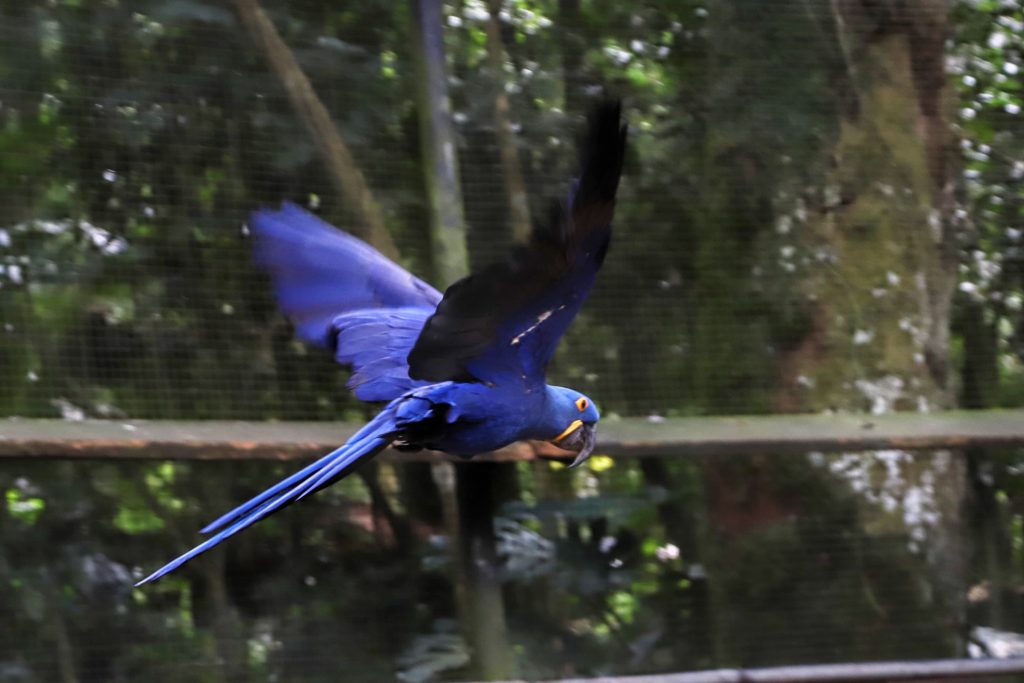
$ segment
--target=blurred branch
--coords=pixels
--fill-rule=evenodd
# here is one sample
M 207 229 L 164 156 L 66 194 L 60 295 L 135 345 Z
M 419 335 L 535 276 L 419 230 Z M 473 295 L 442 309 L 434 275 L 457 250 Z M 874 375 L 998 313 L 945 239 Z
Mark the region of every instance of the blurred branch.
M 332 183 L 345 200 L 355 205 L 363 225 L 356 232 L 388 257 L 396 258 L 398 253 L 385 224 L 383 211 L 373 196 L 349 149 L 292 53 L 257 0 L 235 0 L 235 4 L 242 21 L 255 43 L 260 46 L 267 60 L 284 87 L 291 103 L 321 152 Z
M 582 30 L 581 11 L 581 0 L 558 0 L 558 18 L 556 25 L 560 33 L 561 61 L 563 74 L 564 102 L 564 110 L 570 118 L 583 110 L 584 81 L 583 74 L 585 39 Z
M 469 270 L 465 221 L 456 152 L 456 140 L 452 122 L 443 36 L 442 11 L 439 0 L 416 0 L 412 5 L 414 20 L 413 36 L 417 54 L 418 84 L 417 111 L 419 122 L 420 144 L 424 161 L 424 174 L 430 205 L 431 250 L 436 275 L 441 282 L 449 284 L 467 275 Z
M 505 85 L 505 50 L 501 32 L 500 14 L 502 2 L 495 0 L 489 1 L 489 15 L 486 26 L 488 66 L 492 74 L 495 98 L 494 103 L 494 122 L 502 163 L 502 170 L 513 233 L 518 240 L 527 240 L 531 230 L 531 223 L 528 198 L 519 155 L 510 117 L 510 104 Z
M 390 503 L 380 480 L 380 463 L 372 461 L 359 469 L 358 474 L 370 495 L 371 507 L 371 520 L 374 537 L 381 546 L 394 548 L 400 552 L 406 553 L 411 551 L 415 545 L 408 519 L 400 518 Z M 386 528 L 382 527 L 382 521 Z
M 55 643 L 55 652 L 60 678 L 60 683 L 79 683 L 75 665 L 75 655 L 72 638 L 69 632 L 66 621 L 61 611 L 59 595 L 50 581 L 47 581 L 44 588 L 47 613 L 47 626 Z

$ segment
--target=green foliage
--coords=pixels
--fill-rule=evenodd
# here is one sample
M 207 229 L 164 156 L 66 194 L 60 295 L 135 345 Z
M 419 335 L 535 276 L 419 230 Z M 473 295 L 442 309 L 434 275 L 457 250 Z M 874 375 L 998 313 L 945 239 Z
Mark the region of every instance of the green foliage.
M 10 488 L 5 493 L 7 512 L 11 518 L 19 521 L 24 524 L 31 525 L 35 523 L 45 508 L 45 502 L 42 498 L 27 496 L 16 488 Z
M 972 407 L 1024 405 L 1024 203 L 1024 92 L 1022 88 L 1024 57 L 1024 10 L 1018 2 L 959 2 L 955 8 L 957 30 L 951 68 L 959 96 L 958 126 L 963 167 L 962 193 L 964 210 L 961 216 L 968 228 L 963 248 L 955 330 L 961 336 L 957 348 L 963 374 L 962 402 Z M 1019 623 L 1000 614 L 1001 600 L 1019 579 L 1021 549 L 1024 545 L 1021 503 L 1024 499 L 1019 454 L 976 452 L 968 456 L 975 489 L 970 531 L 977 540 L 969 579 L 985 583 L 994 599 L 973 605 L 974 617 L 997 626 L 1019 629 Z
M 956 4 L 957 34 L 952 69 L 959 95 L 958 124 L 964 168 L 963 177 L 964 212 L 961 217 L 969 226 L 964 244 L 958 302 L 963 312 L 958 327 L 970 344 L 965 350 L 966 387 L 973 387 L 971 373 L 983 384 L 964 399 L 972 403 L 1022 405 L 1024 380 L 1021 333 L 1024 328 L 1024 246 L 1022 223 L 1024 212 L 1024 128 L 1021 124 L 1024 111 L 1022 84 L 1024 64 L 1024 10 L 1016 3 L 962 3 Z M 979 356 L 987 358 L 987 368 L 966 365 Z M 975 308 L 983 310 L 982 321 L 966 312 Z
M 324 353 L 298 343 L 274 306 L 267 279 L 252 269 L 241 227 L 251 209 L 290 197 L 344 227 L 359 214 L 334 194 L 318 154 L 260 53 L 227 6 L 199 0 L 61 1 L 41 3 L 18 0 L 0 6 L 0 386 L 0 414 L 170 418 L 357 419 L 367 412 L 344 392 L 344 375 Z M 551 378 L 598 396 L 605 415 L 763 412 L 773 409 L 781 359 L 814 331 L 809 294 L 798 287 L 816 253 L 800 229 L 833 163 L 845 77 L 829 2 L 760 2 L 511 0 L 499 19 L 507 64 L 499 76 L 486 72 L 488 2 L 468 0 L 448 7 L 447 42 L 471 255 L 477 264 L 502 256 L 511 238 L 494 131 L 495 85 L 509 94 L 523 172 L 536 215 L 563 190 L 574 163 L 570 141 L 590 98 L 602 87 L 626 98 L 631 140 L 612 250 L 593 297 L 557 354 Z M 399 669 L 411 681 L 435 675 L 466 679 L 466 646 L 451 630 L 455 584 L 443 529 L 404 510 L 391 469 L 382 467 L 383 495 L 416 541 L 403 548 L 365 488 L 354 477 L 146 591 L 130 591 L 131 578 L 195 540 L 195 527 L 285 473 L 276 464 L 16 463 L 0 467 L 0 581 L 6 646 L 0 647 L 0 679 L 60 680 L 62 666 L 106 680 L 390 680 Z M 901 532 L 866 530 L 867 504 L 819 467 L 710 466 L 706 463 L 637 464 L 594 459 L 583 473 L 520 470 L 521 498 L 505 507 L 497 529 L 512 644 L 523 676 L 538 678 L 881 656 L 950 654 L 942 582 Z M 965 247 L 956 344 L 962 358 L 979 357 L 970 330 L 992 331 L 996 404 L 1024 401 L 1021 173 L 1020 100 L 1021 12 L 1012 2 L 958 4 L 954 53 L 965 164 L 965 210 L 976 226 Z M 321 3 L 269 0 L 265 7 L 328 107 L 381 206 L 408 268 L 430 273 L 407 2 Z M 995 471 L 1014 567 L 1022 555 L 1019 462 L 1009 455 Z M 756 507 L 755 487 L 775 506 Z M 973 309 L 984 325 L 964 323 Z

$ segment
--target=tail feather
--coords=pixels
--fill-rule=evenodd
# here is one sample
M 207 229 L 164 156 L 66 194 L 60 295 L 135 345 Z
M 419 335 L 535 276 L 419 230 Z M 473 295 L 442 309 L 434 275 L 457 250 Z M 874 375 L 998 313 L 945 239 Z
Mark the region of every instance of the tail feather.
M 320 471 L 312 475 L 298 486 L 295 490 L 296 500 L 300 500 L 332 483 L 349 471 L 358 458 L 354 459 L 345 457 L 339 459 L 335 462 L 329 463 Z
M 204 532 L 219 530 L 216 534 L 138 582 L 138 586 L 157 580 L 228 538 L 286 506 L 329 485 L 349 473 L 356 464 L 377 454 L 389 444 L 393 437 L 393 418 L 387 410 L 369 423 L 344 445 L 299 472 L 294 474 L 205 527 Z
M 374 433 L 385 434 L 393 428 L 391 411 L 386 409 L 365 425 L 342 446 L 326 455 L 299 471 L 291 475 L 249 500 L 221 516 L 201 529 L 199 533 L 208 534 L 214 532 L 242 516 L 257 508 L 283 491 L 296 486 L 338 461 L 343 452 Z
M 291 475 L 249 500 L 221 516 L 201 529 L 200 533 L 209 534 L 218 530 L 278 495 L 283 491 L 292 487 L 319 471 L 340 454 L 347 446 L 347 444 L 331 452 L 299 471 Z

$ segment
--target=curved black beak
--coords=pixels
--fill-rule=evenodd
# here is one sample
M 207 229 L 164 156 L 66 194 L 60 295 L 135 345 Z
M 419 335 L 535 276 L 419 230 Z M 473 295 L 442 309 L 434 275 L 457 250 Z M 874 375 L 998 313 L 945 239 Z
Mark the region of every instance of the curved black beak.
M 573 469 L 585 462 L 591 455 L 596 445 L 596 430 L 594 425 L 584 423 L 578 428 L 566 436 L 557 444 L 559 447 L 577 454 L 573 461 L 568 467 Z

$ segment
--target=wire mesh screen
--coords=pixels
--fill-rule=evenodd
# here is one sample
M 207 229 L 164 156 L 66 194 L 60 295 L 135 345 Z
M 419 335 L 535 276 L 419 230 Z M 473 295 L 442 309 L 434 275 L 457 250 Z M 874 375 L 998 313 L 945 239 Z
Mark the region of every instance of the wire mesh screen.
M 253 266 L 246 224 L 251 211 L 290 200 L 376 245 L 440 288 L 448 273 L 498 260 L 567 189 L 576 167 L 575 139 L 591 106 L 608 95 L 623 98 L 630 136 L 611 249 L 590 299 L 551 362 L 550 379 L 593 395 L 606 417 L 840 411 L 883 412 L 1022 404 L 1024 145 L 1021 79 L 1024 12 L 1019 2 L 764 0 L 500 0 L 328 2 L 269 0 L 8 0 L 0 4 L 0 416 L 324 420 L 365 416 L 328 352 L 302 344 L 275 304 L 268 277 Z M 7 462 L 0 468 L 0 624 L 0 681 L 406 680 L 593 675 L 733 666 L 1020 651 L 1023 524 L 1018 451 L 911 454 L 893 451 L 693 460 L 595 457 L 584 471 L 558 472 L 543 464 L 461 464 L 457 496 L 423 464 L 373 466 L 142 592 L 130 582 L 194 541 L 193 529 L 284 474 L 277 463 Z M 477 593 L 458 567 L 481 547 L 496 571 Z M 430 164 L 431 149 L 447 150 L 460 182 L 449 187 Z M 435 237 L 441 229 L 468 248 L 463 264 Z M 438 197 L 459 208 L 442 219 Z
M 820 453 L 811 467 L 804 458 L 777 458 L 768 469 L 745 458 L 655 464 L 642 458 L 572 475 L 519 465 L 460 464 L 491 479 L 517 480 L 520 491 L 506 491 L 493 515 L 497 575 L 504 600 L 485 602 L 485 617 L 472 628 L 460 622 L 459 590 L 466 590 L 452 557 L 457 542 L 436 514 L 399 508 L 390 518 L 376 506 L 374 487 L 405 501 L 411 496 L 396 489 L 404 471 L 384 465 L 367 480 L 350 478 L 236 538 L 157 584 L 132 590 L 131 579 L 192 541 L 197 527 L 290 469 L 268 462 L 147 464 L 140 462 L 15 462 L 18 480 L 0 468 L 0 483 L 18 493 L 5 524 L 3 576 L 10 589 L 0 608 L 5 624 L 0 650 L 0 674 L 12 681 L 177 681 L 230 680 L 375 681 L 482 680 L 480 658 L 501 678 L 549 679 L 738 666 L 947 657 L 958 654 L 961 628 L 992 624 L 986 609 L 1006 610 L 1004 629 L 1018 627 L 1019 599 L 1005 593 L 962 609 L 961 547 L 953 530 L 919 516 L 902 529 L 833 474 L 850 464 Z M 483 653 L 475 630 L 493 633 L 499 623 L 498 650 L 509 648 L 509 664 Z M 571 486 L 586 497 L 560 497 Z M 754 480 L 757 488 L 730 485 Z
M 556 380 L 579 386 L 620 414 L 724 413 L 865 408 L 880 402 L 913 409 L 951 404 L 962 386 L 973 403 L 1011 402 L 1020 394 L 1017 369 L 1019 193 L 1018 7 L 959 4 L 951 14 L 925 3 L 838 15 L 830 2 L 719 3 L 459 3 L 442 7 L 447 97 L 451 104 L 464 235 L 473 268 L 497 259 L 567 187 L 576 166 L 575 136 L 591 103 L 606 94 L 625 97 L 632 138 L 617 212 L 615 243 L 595 293 L 551 369 Z M 262 275 L 253 268 L 243 227 L 251 210 L 292 199 L 356 235 L 368 235 L 376 211 L 403 264 L 443 288 L 429 236 L 432 224 L 421 118 L 441 105 L 422 92 L 420 29 L 407 3 L 375 3 L 370 7 L 309 3 L 240 4 L 242 12 L 266 12 L 282 41 L 278 53 L 232 7 L 198 2 L 5 3 L 2 33 L 3 175 L 0 222 L 3 413 L 33 416 L 71 414 L 164 417 L 334 418 L 353 408 L 328 357 L 294 342 Z M 346 161 L 307 122 L 273 64 L 283 54 L 310 83 L 351 157 Z M 345 174 L 362 176 L 369 197 L 363 204 L 339 190 Z

